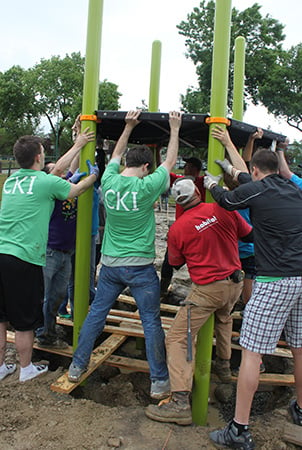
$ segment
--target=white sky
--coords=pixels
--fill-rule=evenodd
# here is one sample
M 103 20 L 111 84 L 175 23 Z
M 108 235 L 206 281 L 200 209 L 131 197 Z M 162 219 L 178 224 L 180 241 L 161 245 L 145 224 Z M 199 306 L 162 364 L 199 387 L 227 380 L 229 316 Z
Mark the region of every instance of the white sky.
M 159 39 L 162 43 L 161 75 L 159 109 L 164 112 L 180 108 L 180 94 L 185 92 L 189 85 L 197 86 L 197 79 L 193 63 L 185 57 L 184 37 L 180 36 L 176 27 L 192 11 L 194 6 L 199 6 L 199 0 L 104 0 L 100 78 L 116 83 L 123 95 L 120 100 L 122 111 L 140 106 L 143 98 L 148 104 L 152 42 Z M 19 0 L 15 2 L 2 2 L 0 20 L 0 71 L 5 71 L 15 64 L 27 68 L 31 67 L 42 58 L 48 59 L 53 55 L 65 56 L 75 51 L 85 55 L 88 0 L 53 0 L 49 2 L 38 0 Z M 269 14 L 285 25 L 286 43 L 287 48 L 302 41 L 300 31 L 301 23 L 302 4 L 300 0 L 233 0 L 231 5 L 241 10 L 257 3 L 262 5 L 261 14 Z M 271 125 L 273 131 L 288 135 L 292 139 L 302 140 L 302 134 L 282 122 L 274 121 L 260 108 L 250 107 L 243 121 L 265 128 Z

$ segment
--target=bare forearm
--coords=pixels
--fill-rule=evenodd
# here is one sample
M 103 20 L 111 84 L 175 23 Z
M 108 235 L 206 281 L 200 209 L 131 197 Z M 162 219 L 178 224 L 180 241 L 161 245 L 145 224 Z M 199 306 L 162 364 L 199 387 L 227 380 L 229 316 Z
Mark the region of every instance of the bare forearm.
M 78 144 L 74 144 L 68 152 L 66 153 L 61 157 L 59 159 L 56 163 L 51 173 L 54 175 L 61 176 L 64 172 L 65 170 L 69 168 L 72 162 L 76 156 L 78 156 L 82 147 Z
M 68 198 L 72 198 L 77 197 L 83 193 L 90 187 L 93 185 L 97 178 L 96 175 L 92 174 L 93 175 L 90 175 L 76 184 L 71 184 L 71 187 L 70 192 Z
M 230 158 L 231 162 L 234 167 L 242 172 L 248 172 L 248 169 L 243 159 L 238 152 L 234 144 L 231 141 L 227 143 L 226 149 Z
M 288 179 L 289 179 L 292 177 L 293 173 L 289 168 L 286 160 L 285 157 L 283 150 L 278 149 L 276 153 L 277 153 L 279 161 L 279 174 Z
M 125 151 L 126 151 L 129 138 L 132 132 L 133 128 L 130 124 L 126 124 L 124 129 L 118 141 L 117 141 L 116 145 L 112 154 L 112 158 L 121 158 Z
M 174 128 L 176 129 L 171 129 L 170 138 L 167 150 L 167 155 L 166 160 L 161 164 L 166 167 L 169 172 L 170 172 L 176 163 L 177 159 L 178 152 L 179 146 L 179 129 Z

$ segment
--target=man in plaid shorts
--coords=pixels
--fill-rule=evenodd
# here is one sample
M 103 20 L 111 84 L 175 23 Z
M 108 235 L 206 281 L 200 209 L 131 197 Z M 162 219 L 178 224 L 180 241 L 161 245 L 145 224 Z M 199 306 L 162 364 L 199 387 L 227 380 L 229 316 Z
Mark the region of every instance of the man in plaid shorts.
M 279 164 L 278 156 L 269 150 L 261 149 L 254 154 L 251 163 L 252 182 L 248 173 L 239 173 L 238 180 L 241 185 L 232 191 L 227 191 L 218 185 L 219 178 L 209 174 L 205 177 L 205 185 L 219 205 L 230 211 L 239 209 L 250 208 L 250 215 L 253 226 L 257 275 L 252 295 L 246 307 L 241 332 L 242 359 L 238 378 L 235 417 L 224 429 L 211 432 L 210 437 L 215 443 L 233 448 L 250 449 L 255 447 L 248 425 L 251 406 L 259 381 L 259 366 L 262 354 L 273 354 L 283 328 L 294 358 L 295 368 L 294 372 L 296 385 L 297 399 L 291 401 L 289 410 L 295 424 L 302 426 L 302 279 L 301 275 L 302 261 L 302 191 L 292 182 L 278 175 Z

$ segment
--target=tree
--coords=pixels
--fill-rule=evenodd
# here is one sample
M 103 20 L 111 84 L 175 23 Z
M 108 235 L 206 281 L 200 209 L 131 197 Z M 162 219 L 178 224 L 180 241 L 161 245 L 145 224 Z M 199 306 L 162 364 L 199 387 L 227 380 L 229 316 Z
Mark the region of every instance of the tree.
M 56 149 L 60 148 L 64 152 L 71 144 L 71 127 L 75 118 L 82 111 L 82 98 L 85 60 L 80 53 L 73 53 L 64 57 L 54 56 L 47 60 L 43 59 L 32 68 L 25 70 L 18 66 L 14 66 L 6 72 L 0 74 L 0 150 L 2 154 L 9 150 L 20 135 L 36 133 L 43 118 L 47 118 L 51 131 L 49 137 L 55 145 Z M 99 88 L 98 109 L 119 110 L 119 99 L 121 95 L 116 84 L 105 80 L 100 83 Z
M 232 12 L 231 44 L 230 55 L 230 71 L 228 105 L 231 111 L 231 98 L 233 78 L 234 45 L 236 36 L 244 36 L 246 40 L 246 95 L 256 104 L 261 100 L 259 86 L 269 79 L 270 68 L 275 64 L 282 50 L 282 43 L 285 37 L 283 33 L 283 25 L 268 15 L 263 18 L 260 12 L 261 6 L 256 3 L 242 12 L 233 7 Z M 214 27 L 215 1 L 201 0 L 199 8 L 195 7 L 192 13 L 187 15 L 187 21 L 183 21 L 177 26 L 181 35 L 186 36 L 185 44 L 187 48 L 187 57 L 191 58 L 195 65 L 198 78 L 198 88 L 190 87 L 182 98 L 183 110 L 190 112 L 209 112 L 210 100 L 212 58 Z
M 63 59 L 59 56 L 53 56 L 48 60 L 43 59 L 31 69 L 27 72 L 31 84 L 35 90 L 35 103 L 41 117 L 46 116 L 56 142 L 59 143 L 61 135 L 69 120 L 77 115 L 74 111 L 74 106 L 80 104 L 83 87 L 84 63 L 84 59 L 79 52 L 66 55 Z
M 37 131 L 39 121 L 38 116 L 38 112 L 35 105 L 35 94 L 31 85 L 27 82 L 26 71 L 19 66 L 14 66 L 4 73 L 0 73 L 0 154 L 11 153 L 12 147 L 15 142 L 20 135 L 33 134 Z
M 270 69 L 270 76 L 268 80 L 261 84 L 259 90 L 261 100 L 271 113 L 286 120 L 288 124 L 302 132 L 302 111 L 301 107 L 302 103 L 302 45 L 301 43 L 293 47 L 288 51 L 283 51 L 274 65 Z

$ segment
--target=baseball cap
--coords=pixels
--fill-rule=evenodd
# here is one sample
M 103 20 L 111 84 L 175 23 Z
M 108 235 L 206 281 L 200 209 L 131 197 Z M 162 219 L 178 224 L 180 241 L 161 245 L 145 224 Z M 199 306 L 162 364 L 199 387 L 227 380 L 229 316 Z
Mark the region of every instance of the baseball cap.
M 195 186 L 194 182 L 189 178 L 184 177 L 177 179 L 173 184 L 171 189 L 171 193 L 177 204 L 183 205 L 190 201 L 195 191 Z
M 202 168 L 202 162 L 199 158 L 193 157 L 185 157 L 182 159 L 186 162 L 191 164 L 195 167 L 200 171 Z

